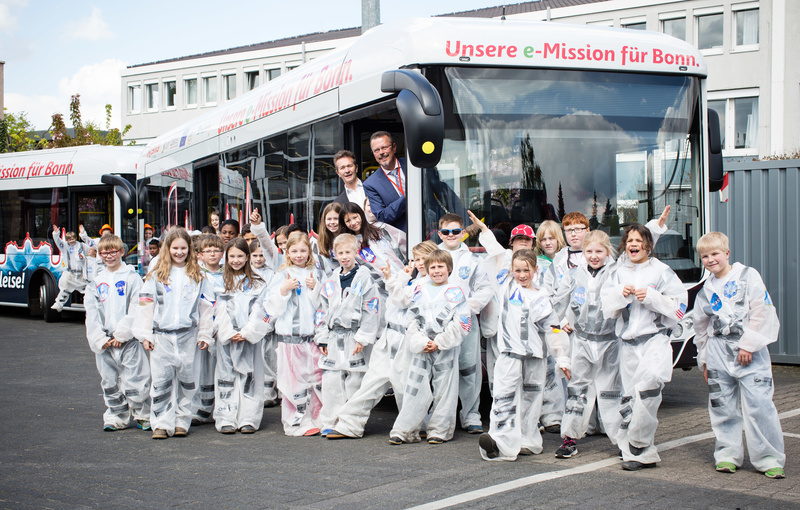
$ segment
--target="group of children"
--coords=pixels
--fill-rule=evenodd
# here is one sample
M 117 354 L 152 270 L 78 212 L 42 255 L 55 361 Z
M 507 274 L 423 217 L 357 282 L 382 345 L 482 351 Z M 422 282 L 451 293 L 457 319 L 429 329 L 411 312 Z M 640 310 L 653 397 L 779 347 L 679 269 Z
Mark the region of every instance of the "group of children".
M 440 245 L 426 241 L 412 248 L 413 260 L 405 261 L 405 235 L 380 223 L 371 223 L 359 204 L 331 204 L 322 211 L 319 234 L 310 236 L 295 225 L 280 228 L 270 237 L 256 209 L 240 238 L 238 221 L 222 221 L 219 235 L 210 232 L 193 239 L 179 226 L 166 233 L 163 253 L 152 260 L 144 281 L 122 261 L 123 247 L 116 235 L 103 236 L 96 249 L 105 266 L 87 287 L 87 337 L 96 356 L 108 409 L 104 417 L 106 431 L 126 427 L 132 417 L 140 428 L 153 428 L 153 439 L 186 435 L 193 422 L 214 421 L 219 433 L 253 433 L 259 428 L 264 406 L 277 405 L 280 396 L 283 431 L 292 436 L 322 435 L 330 439 L 362 437 L 371 410 L 388 390 L 394 393 L 399 412 L 388 437 L 391 444 L 452 440 L 457 422 L 470 433 L 479 433 L 479 452 L 485 460 L 509 460 L 543 451 L 540 426 L 559 429 L 564 440 L 555 457 L 567 459 L 577 454 L 577 441 L 594 426 L 618 446 L 626 471 L 652 467 L 660 460 L 654 441 L 661 393 L 672 372 L 671 331 L 687 312 L 687 292 L 675 273 L 651 254 L 670 210 L 646 226 L 633 224 L 623 232 L 618 260 L 606 232 L 590 231 L 588 218 L 578 212 L 565 215 L 561 225 L 545 220 L 535 234 L 528 224 L 513 228 L 508 251 L 473 213 L 469 213 L 487 255 L 479 256 L 466 247 L 464 219 L 448 213 L 439 222 Z M 778 320 L 766 290 L 756 270 L 728 262 L 727 237 L 711 232 L 697 242 L 702 263 L 711 273 L 694 306 L 698 362 L 709 382 L 711 423 L 717 436 L 717 471 L 732 472 L 743 463 L 741 432 L 744 425 L 753 466 L 773 478 L 783 477 L 784 456 L 780 424 L 772 400 L 771 371 L 766 345 L 777 340 Z M 484 433 L 478 406 L 482 387 L 480 337 L 487 338 L 486 359 L 493 399 L 488 432 Z M 740 387 L 745 415 L 737 406 Z

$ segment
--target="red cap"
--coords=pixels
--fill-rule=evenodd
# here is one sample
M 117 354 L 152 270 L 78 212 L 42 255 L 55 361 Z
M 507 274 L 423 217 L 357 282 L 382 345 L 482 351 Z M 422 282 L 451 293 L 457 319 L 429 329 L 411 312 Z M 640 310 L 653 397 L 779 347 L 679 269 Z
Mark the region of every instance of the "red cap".
M 518 236 L 524 236 L 534 240 L 536 239 L 533 229 L 529 226 L 524 224 L 520 224 L 512 230 L 510 240 L 512 242 L 514 238 Z

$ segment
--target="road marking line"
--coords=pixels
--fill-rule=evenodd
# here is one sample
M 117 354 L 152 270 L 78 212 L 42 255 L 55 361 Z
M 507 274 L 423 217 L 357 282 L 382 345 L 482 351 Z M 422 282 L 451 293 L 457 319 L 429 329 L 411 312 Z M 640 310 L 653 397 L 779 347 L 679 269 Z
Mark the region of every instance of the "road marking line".
M 568 469 L 543 473 L 510 481 L 443 499 L 411 508 L 411 510 L 436 510 L 473 501 L 538 483 L 590 472 L 615 465 L 621 462 L 618 457 L 607 459 Z M 663 452 L 681 446 L 715 437 L 713 432 L 707 432 L 670 441 L 657 445 L 658 451 Z M 800 416 L 800 408 L 778 414 L 780 420 Z M 800 434 L 784 433 L 784 436 L 800 438 Z

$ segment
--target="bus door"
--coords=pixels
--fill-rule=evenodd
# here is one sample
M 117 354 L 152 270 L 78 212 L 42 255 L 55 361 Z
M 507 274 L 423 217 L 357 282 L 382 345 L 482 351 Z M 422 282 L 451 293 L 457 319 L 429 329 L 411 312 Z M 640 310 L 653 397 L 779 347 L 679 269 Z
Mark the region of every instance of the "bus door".
M 345 146 L 354 152 L 358 160 L 360 179 L 364 182 L 379 166 L 372 153 L 370 145 L 370 138 L 373 133 L 380 131 L 389 131 L 397 146 L 396 153 L 398 157 L 404 157 L 405 151 L 405 143 L 403 133 L 403 127 L 399 114 L 394 107 L 384 106 L 385 110 L 376 113 L 373 107 L 342 116 L 345 123 Z M 358 116 L 354 121 L 346 122 L 351 118 Z M 379 107 L 387 104 L 383 103 Z
M 197 225 L 194 225 L 195 229 L 200 230 L 204 227 L 210 225 L 210 215 L 212 211 L 220 212 L 220 179 L 219 160 L 217 156 L 194 163 L 195 173 L 195 180 L 197 184 L 197 198 L 196 203 L 200 210 L 196 211 Z M 219 214 L 220 221 L 225 219 L 224 214 Z

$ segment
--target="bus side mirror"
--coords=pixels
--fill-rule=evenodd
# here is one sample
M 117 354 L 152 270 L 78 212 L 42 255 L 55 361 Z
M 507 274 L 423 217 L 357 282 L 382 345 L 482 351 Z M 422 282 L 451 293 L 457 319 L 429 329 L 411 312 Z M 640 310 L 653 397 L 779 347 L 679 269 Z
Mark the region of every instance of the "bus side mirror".
M 136 212 L 137 205 L 136 202 L 136 191 L 134 187 L 130 182 L 120 175 L 108 174 L 101 175 L 101 181 L 105 184 L 114 186 L 114 190 L 119 198 L 123 214 L 123 216 L 133 216 Z
M 444 120 L 442 103 L 439 94 L 430 82 L 418 72 L 407 70 L 393 70 L 383 73 L 381 83 L 381 90 L 386 93 L 399 92 L 396 102 L 404 127 L 405 144 L 411 164 L 419 168 L 433 168 L 439 163 L 441 157 L 444 134 Z
M 709 166 L 708 170 L 709 190 L 712 192 L 718 191 L 722 188 L 723 182 L 723 170 L 722 149 L 719 119 L 718 113 L 712 109 L 707 109 L 708 121 Z

